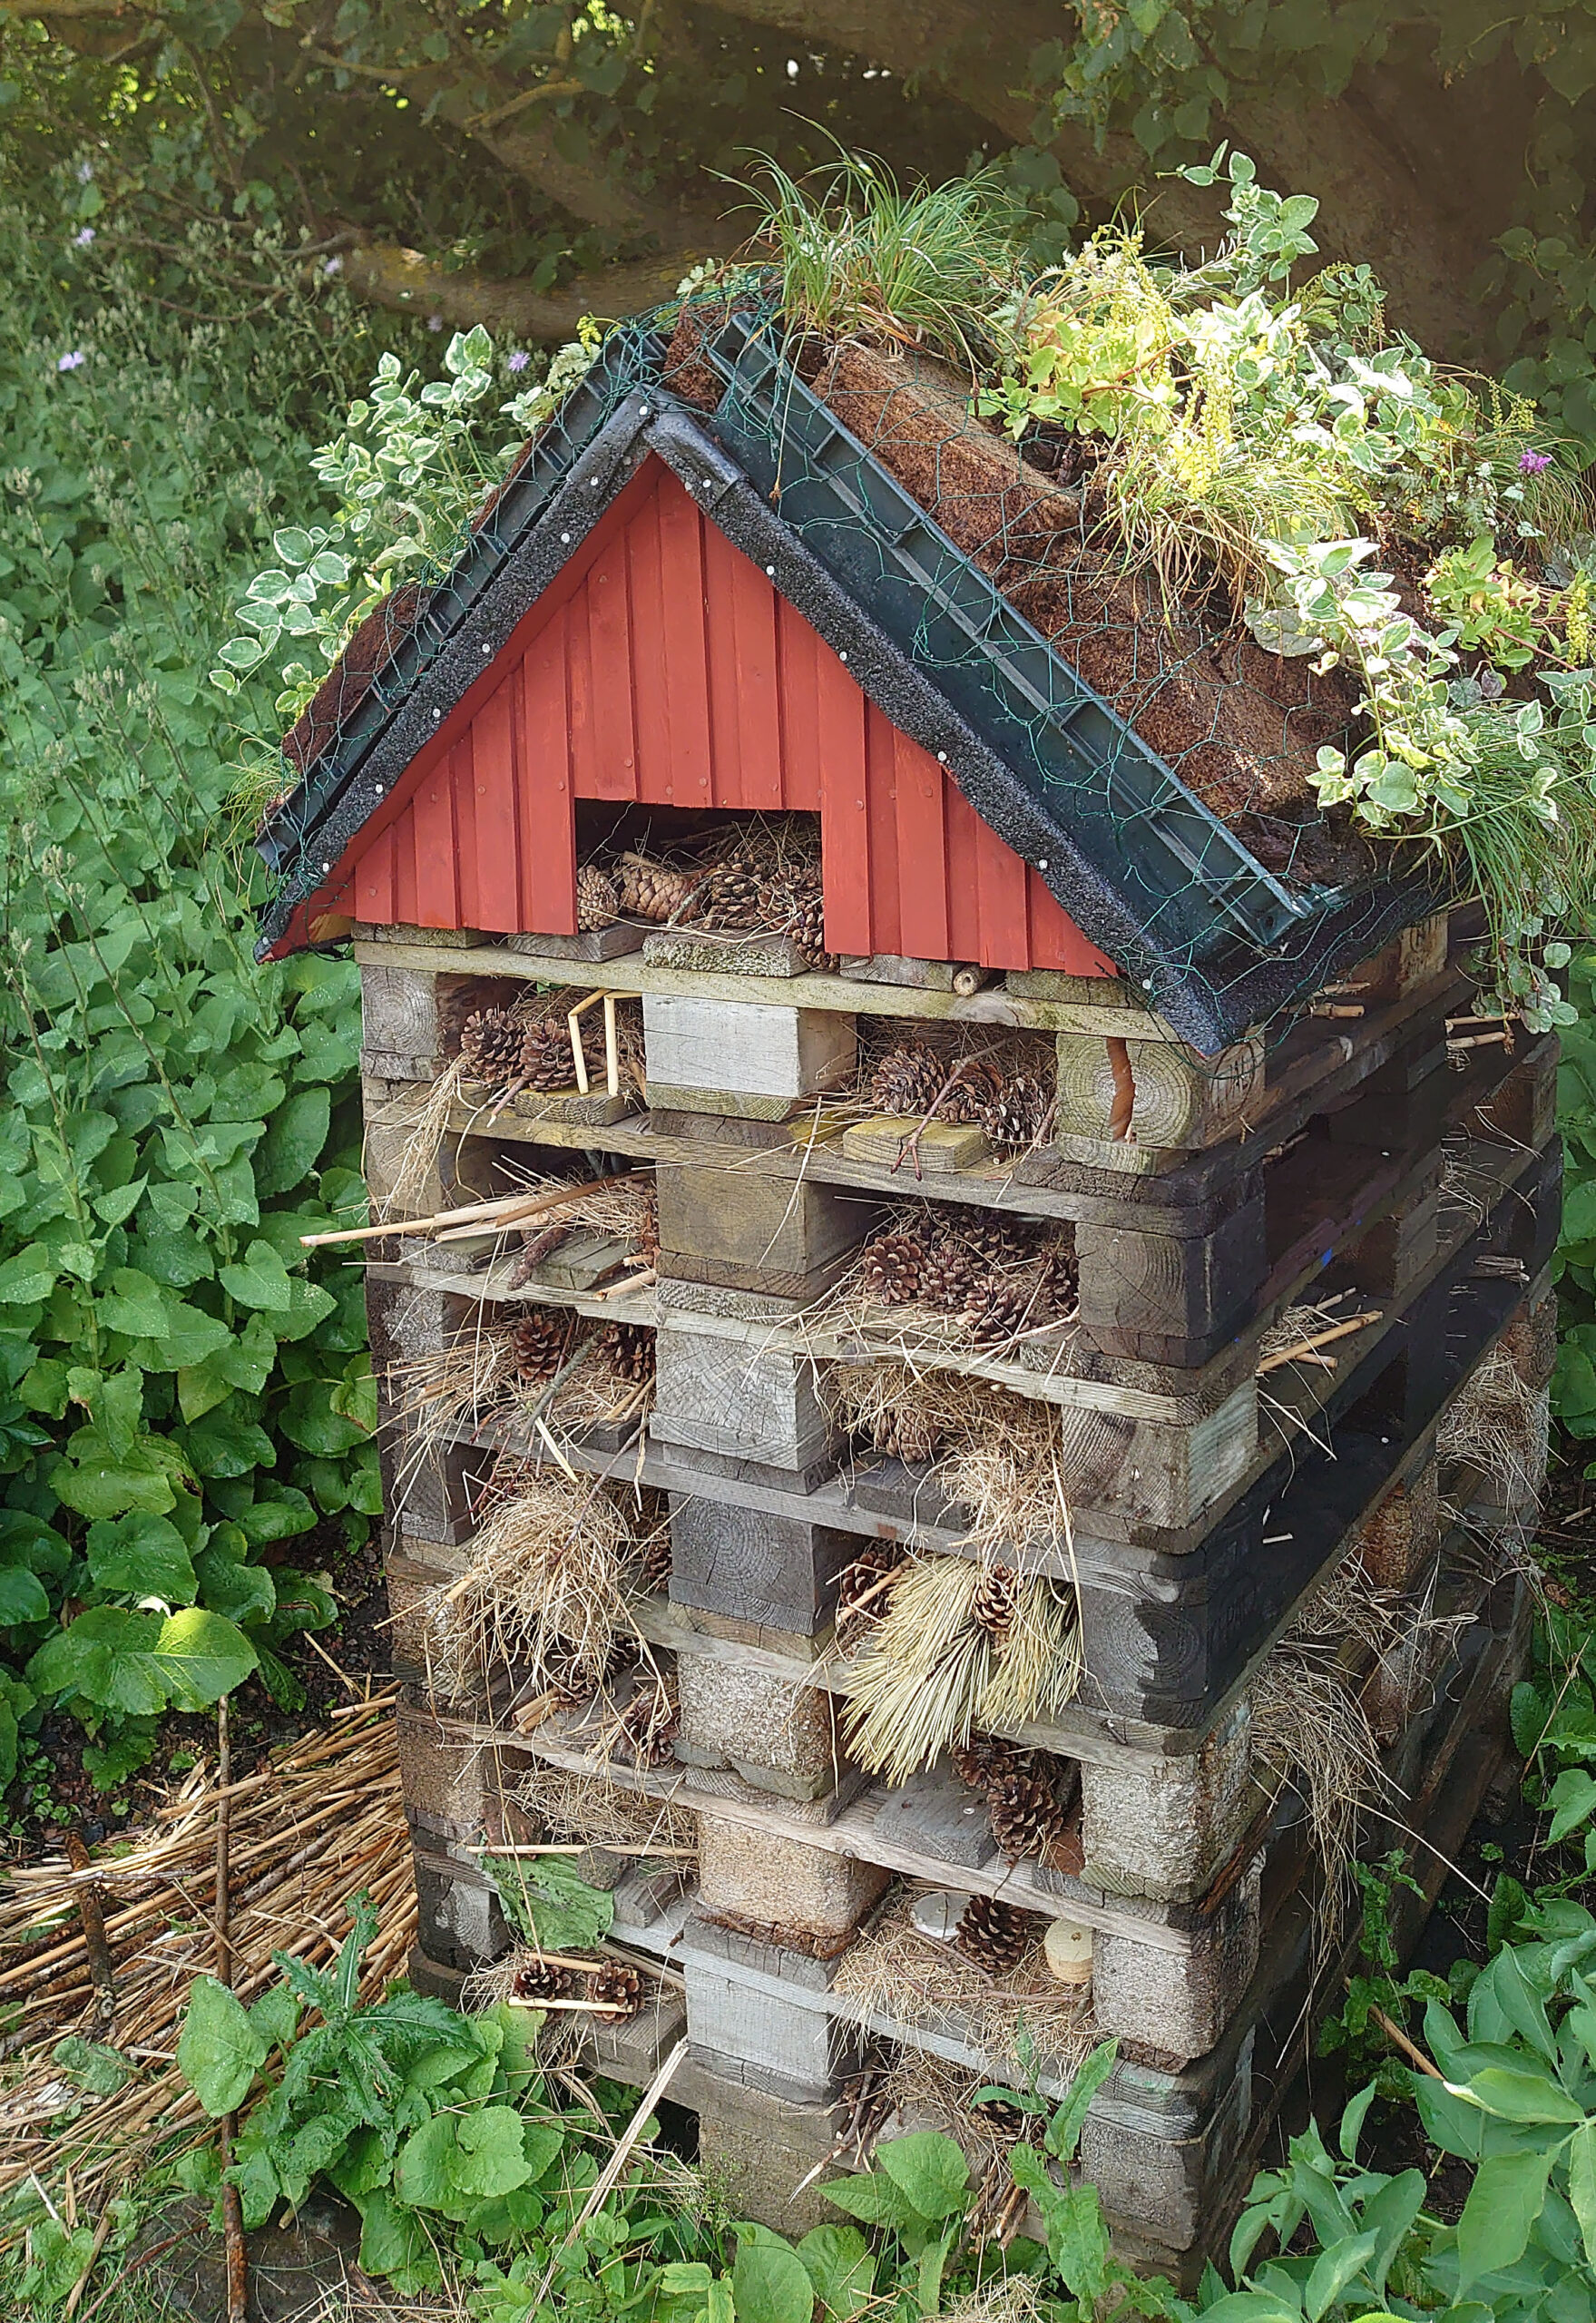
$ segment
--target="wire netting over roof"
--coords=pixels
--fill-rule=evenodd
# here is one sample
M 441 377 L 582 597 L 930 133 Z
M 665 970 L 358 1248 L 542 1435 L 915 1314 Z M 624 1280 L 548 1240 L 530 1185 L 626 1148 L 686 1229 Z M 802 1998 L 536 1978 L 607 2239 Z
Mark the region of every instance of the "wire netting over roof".
M 1095 481 L 1094 439 L 1044 430 L 1024 452 L 972 414 L 969 382 L 945 364 L 912 352 L 792 338 L 771 304 L 700 299 L 622 325 L 469 527 L 452 571 L 398 590 L 364 624 L 284 744 L 296 788 L 267 820 L 261 847 L 280 884 L 265 916 L 270 943 L 365 818 L 428 731 L 415 712 L 418 690 L 445 712 L 480 669 L 458 651 L 474 622 L 501 637 L 560 569 L 644 448 L 661 452 L 730 536 L 763 557 L 778 527 L 778 586 L 834 644 L 841 614 L 866 626 L 852 670 L 890 718 L 941 757 L 980 815 L 1042 874 L 1072 916 L 1178 1020 L 1181 995 L 1200 1045 L 1269 1015 L 1376 946 L 1430 905 L 1413 849 L 1401 885 L 1365 842 L 1319 812 L 1309 778 L 1320 746 L 1344 743 L 1356 710 L 1356 681 L 1264 651 L 1215 581 L 1178 597 L 1155 571 L 1131 569 Z

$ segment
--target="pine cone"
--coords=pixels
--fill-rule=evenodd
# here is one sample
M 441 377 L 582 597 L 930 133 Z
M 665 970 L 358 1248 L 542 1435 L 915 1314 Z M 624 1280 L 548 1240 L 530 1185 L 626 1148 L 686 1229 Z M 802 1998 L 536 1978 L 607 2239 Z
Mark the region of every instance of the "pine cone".
M 935 1241 L 920 1269 L 919 1296 L 924 1302 L 944 1312 L 955 1313 L 962 1309 L 976 1279 L 977 1264 L 964 1243 L 945 1233 Z
M 1006 1641 L 1018 1606 L 1021 1586 L 1020 1576 L 1011 1568 L 994 1564 L 983 1567 L 971 1603 L 971 1620 L 1000 1644 Z
M 784 921 L 783 932 L 796 944 L 811 967 L 818 969 L 829 966 L 834 956 L 827 952 L 825 940 L 824 900 L 818 881 L 811 889 L 797 894 Z
M 668 1590 L 671 1566 L 671 1544 L 669 1524 L 661 1523 L 633 1547 L 632 1554 L 632 1573 L 639 1588 L 646 1594 L 663 1595 Z
M 576 884 L 577 926 L 579 933 L 597 930 L 612 925 L 620 914 L 620 898 L 613 880 L 597 866 L 588 865 L 578 870 Z
M 469 1076 L 500 1089 L 520 1077 L 525 1026 L 508 1008 L 491 1008 L 475 1013 L 466 1020 L 461 1034 L 460 1054 Z
M 568 1023 L 563 1017 L 528 1025 L 524 1030 L 519 1077 L 523 1085 L 542 1093 L 573 1091 L 577 1084 Z M 586 1017 L 579 1022 L 582 1049 L 590 1081 L 602 1083 L 604 1072 L 601 1030 L 596 1030 Z
M 636 1766 L 649 1770 L 669 1763 L 673 1754 L 671 1747 L 680 1727 L 676 1706 L 661 1691 L 653 1686 L 644 1686 L 629 1705 L 620 1720 L 620 1738 L 630 1750 Z
M 1063 1838 L 1067 1818 L 1058 1800 L 1053 1781 L 1043 1773 L 1031 1774 L 1017 1772 L 997 1778 L 989 1788 L 988 1802 L 993 1837 L 1003 1854 L 1013 1862 L 1039 1856 Z
M 1079 1264 L 1072 1243 L 1061 1239 L 1043 1252 L 1037 1272 L 1038 1291 L 1035 1319 L 1073 1319 L 1079 1306 Z
M 620 909 L 628 916 L 662 924 L 681 911 L 685 918 L 693 915 L 690 899 L 699 883 L 697 875 L 659 865 L 634 854 L 622 855 L 613 876 Z
M 1027 1150 L 1040 1142 L 1049 1125 L 1057 1099 L 1035 1074 L 1017 1073 L 1003 1082 L 996 1098 L 983 1110 L 980 1122 L 994 1148 L 1004 1152 Z
M 988 1277 L 973 1284 L 958 1319 L 964 1333 L 976 1347 L 1001 1348 L 1048 1318 L 1040 1310 L 1042 1304 L 1035 1279 L 1022 1276 L 1007 1278 Z
M 510 1990 L 510 1999 L 519 2004 L 534 2006 L 548 2001 L 568 1997 L 572 1989 L 573 1981 L 570 1972 L 530 1955 L 519 1964 L 513 1975 Z
M 964 1746 L 950 1752 L 951 1762 L 962 1780 L 970 1788 L 986 1791 L 996 1782 L 1019 1773 L 1033 1774 L 1042 1766 L 1043 1753 L 1023 1749 L 1000 1737 L 975 1732 Z
M 996 1068 L 983 1059 L 969 1058 L 960 1061 L 951 1087 L 937 1108 L 937 1119 L 958 1125 L 982 1125 L 986 1112 L 997 1101 L 1003 1084 Z
M 954 1940 L 955 1948 L 973 1964 L 996 1975 L 1014 1967 L 1038 1936 L 1043 1924 L 1040 1916 L 1006 1905 L 992 1897 L 973 1895 L 961 1917 Z
M 919 1291 L 921 1267 L 926 1254 L 923 1241 L 914 1233 L 890 1232 L 878 1236 L 865 1246 L 859 1263 L 859 1275 L 862 1285 L 877 1302 L 887 1305 L 905 1305 L 915 1299 Z
M 650 1327 L 617 1321 L 602 1327 L 598 1338 L 599 1349 L 612 1373 L 623 1382 L 639 1387 L 653 1380 L 655 1369 L 655 1333 Z
M 641 2013 L 645 2004 L 646 1994 L 643 1978 L 636 1968 L 622 1961 L 614 1961 L 608 1964 L 587 1981 L 585 1997 L 613 2011 L 617 2016 L 631 2018 Z
M 538 1307 L 526 1309 L 511 1327 L 510 1342 L 518 1377 L 525 1382 L 543 1382 L 554 1377 L 571 1351 L 576 1332 L 576 1318 L 571 1311 Z
M 1040 1230 L 1033 1220 L 1000 1213 L 978 1205 L 961 1203 L 947 1206 L 945 1222 L 945 1231 L 976 1260 L 989 1267 L 1011 1266 L 1030 1259 L 1035 1253 Z
M 839 1573 L 834 1624 L 838 1642 L 851 1646 L 857 1640 L 861 1641 L 885 1615 L 890 1605 L 891 1590 L 877 1587 L 886 1575 L 899 1569 L 906 1563 L 905 1552 L 894 1544 L 871 1544 Z
M 745 932 L 767 926 L 770 923 L 766 885 L 758 867 L 748 855 L 734 851 L 712 868 L 700 888 L 696 917 L 699 923 L 713 930 Z
M 910 1465 L 919 1465 L 933 1459 L 943 1439 L 935 1423 L 925 1414 L 888 1410 L 874 1422 L 869 1432 L 874 1447 L 886 1456 L 897 1458 Z
M 898 1118 L 924 1118 L 947 1078 L 946 1068 L 935 1052 L 922 1044 L 908 1044 L 886 1053 L 876 1068 L 870 1082 L 870 1103 L 875 1110 Z

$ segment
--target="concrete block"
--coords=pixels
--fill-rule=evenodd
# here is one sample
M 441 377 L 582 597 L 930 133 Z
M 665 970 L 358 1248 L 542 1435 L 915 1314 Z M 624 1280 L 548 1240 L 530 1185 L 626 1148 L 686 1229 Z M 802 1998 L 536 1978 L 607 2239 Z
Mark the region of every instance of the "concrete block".
M 1168 1757 L 1118 1755 L 1110 1759 L 1082 1762 L 1083 1879 L 1108 1891 L 1186 1903 L 1202 1897 L 1241 1840 L 1262 1803 L 1250 1772 L 1251 1709 L 1245 1697 L 1226 1714 L 1195 1752 Z
M 737 2215 L 748 2217 L 794 2239 L 818 2223 L 836 2222 L 838 2215 L 821 2192 L 820 2181 L 832 2173 L 818 2168 L 830 2153 L 836 2136 L 833 2113 L 827 2107 L 797 2105 L 711 2073 L 697 2073 L 690 2087 L 700 2120 L 699 2161 L 709 2183 Z
M 836 1789 L 846 1765 L 833 1698 L 825 1688 L 783 1681 L 759 1668 L 690 1652 L 678 1658 L 678 1679 L 681 1731 L 675 1752 L 684 1764 L 708 1768 L 729 1767 L 755 1788 L 796 1799 L 817 1799 Z
M 1118 1934 L 1099 1931 L 1093 1948 L 1093 2003 L 1099 2029 L 1184 2061 L 1201 2056 L 1215 2045 L 1230 2020 L 1258 1964 L 1262 1855 L 1192 1934 L 1190 1950 L 1171 1951 Z
M 700 1814 L 700 1902 L 701 1910 L 796 1950 L 840 1949 L 864 1916 L 886 1890 L 890 1876 L 885 1869 L 739 1822 L 721 1820 L 706 1809 Z

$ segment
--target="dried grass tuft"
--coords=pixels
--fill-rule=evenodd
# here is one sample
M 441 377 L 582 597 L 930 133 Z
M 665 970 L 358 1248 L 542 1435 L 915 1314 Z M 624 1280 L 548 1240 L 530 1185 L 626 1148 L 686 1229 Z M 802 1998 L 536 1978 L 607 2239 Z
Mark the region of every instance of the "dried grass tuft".
M 471 1673 L 509 1666 L 524 1674 L 537 1691 L 569 1690 L 573 1683 L 596 1687 L 606 1671 L 617 1636 L 630 1630 L 625 1569 L 633 1527 L 616 1495 L 600 1482 L 555 1475 L 532 1477 L 494 1508 L 473 1541 L 473 1563 L 464 1574 L 426 1593 L 417 1608 L 428 1642 L 429 1677 L 443 1693 L 459 1690 Z
M 886 1362 L 867 1367 L 833 1363 L 823 1376 L 824 1391 L 838 1424 L 858 1441 L 914 1464 L 937 1459 L 937 1483 L 968 1514 L 967 1544 L 980 1551 L 1054 1545 L 1070 1534 L 1062 1415 L 1057 1405 L 935 1369 Z
M 891 1897 L 860 1941 L 851 1947 L 838 1964 L 833 1988 L 866 2013 L 910 2034 L 917 2030 L 965 2038 L 989 2060 L 994 2073 L 1023 2082 L 1028 2070 L 1047 2080 L 1067 2081 L 1095 2044 L 1095 2024 L 1088 1986 L 1063 1986 L 1049 1975 L 1038 1942 L 997 1983 L 948 1945 L 923 1936 L 912 1926 L 908 1896 Z M 1032 2047 L 1029 2069 L 1020 2051 Z
M 410 1132 L 398 1170 L 387 1195 L 374 1206 L 374 1216 L 387 1220 L 415 1213 L 423 1204 L 464 1076 L 463 1062 L 456 1057 L 446 1066 L 417 1107 L 410 1096 L 386 1109 L 380 1118 L 383 1126 L 408 1127 Z
M 1498 1346 L 1489 1354 L 1444 1413 L 1436 1438 L 1436 1453 L 1444 1462 L 1459 1462 L 1483 1474 L 1493 1487 L 1496 1499 L 1510 1511 L 1523 1510 L 1526 1521 L 1532 1521 L 1532 1505 L 1544 1480 L 1547 1454 L 1549 1397 L 1528 1387 L 1504 1349 Z
M 651 1800 L 630 1789 L 622 1789 L 602 1777 L 538 1763 L 515 1792 L 516 1803 L 537 1820 L 551 1839 L 617 1848 L 642 1859 L 653 1849 L 668 1850 L 673 1867 L 689 1870 L 696 1857 L 699 1837 L 698 1815 L 674 1803 Z
M 884 1617 L 850 1674 L 847 1724 L 851 1750 L 864 1766 L 896 1783 L 935 1762 L 947 1749 L 965 1746 L 973 1730 L 1004 1730 L 1033 1721 L 1043 1724 L 1062 1712 L 1078 1690 L 1082 1667 L 1074 1589 L 1043 1575 L 1022 1577 L 1004 1632 L 996 1634 L 981 1618 L 984 1590 L 994 1566 L 955 1556 L 911 1557 L 894 1579 Z

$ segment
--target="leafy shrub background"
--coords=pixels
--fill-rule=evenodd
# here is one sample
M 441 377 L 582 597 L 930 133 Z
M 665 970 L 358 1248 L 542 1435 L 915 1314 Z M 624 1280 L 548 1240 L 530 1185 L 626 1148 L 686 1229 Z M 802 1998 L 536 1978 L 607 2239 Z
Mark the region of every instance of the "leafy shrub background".
M 326 1583 L 295 1563 L 293 1545 L 328 1517 L 357 1534 L 379 1507 L 359 1269 L 335 1263 L 312 1279 L 297 1238 L 310 1221 L 360 1211 L 357 970 L 330 956 L 256 966 L 249 905 L 258 865 L 228 813 L 232 717 L 205 680 L 240 582 L 310 483 L 300 419 L 340 407 L 381 349 L 332 288 L 284 285 L 262 318 L 207 324 L 124 293 L 117 270 L 80 257 L 65 228 L 13 209 L 2 218 L 10 292 L 0 316 L 0 1781 L 11 1779 L 19 1740 L 55 1698 L 84 1724 L 94 1779 L 109 1788 L 146 1755 L 162 1709 L 204 1707 L 256 1669 L 281 1702 L 299 1691 L 279 1651 L 289 1634 L 334 1617 Z M 93 189 L 73 179 L 73 212 Z

